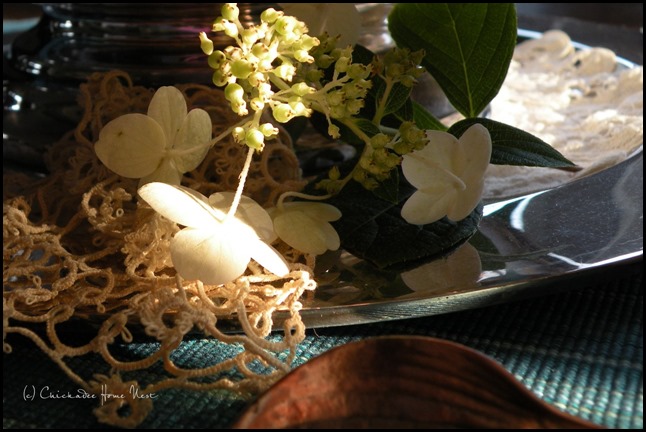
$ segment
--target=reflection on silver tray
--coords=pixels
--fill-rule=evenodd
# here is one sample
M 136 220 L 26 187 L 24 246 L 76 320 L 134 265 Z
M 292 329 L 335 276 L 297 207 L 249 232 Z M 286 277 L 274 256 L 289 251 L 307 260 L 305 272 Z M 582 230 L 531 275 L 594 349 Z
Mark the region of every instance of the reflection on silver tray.
M 643 256 L 643 149 L 620 164 L 595 174 L 556 188 L 504 201 L 486 204 L 478 233 L 448 256 L 405 272 L 390 272 L 377 269 L 347 253 L 341 253 L 337 265 L 326 273 L 341 272 L 333 284 L 325 284 L 323 279 L 311 298 L 304 298 L 301 314 L 307 327 L 321 327 L 354 324 L 431 315 L 479 307 L 542 294 L 551 291 L 569 289 L 595 272 L 608 266 L 640 261 Z

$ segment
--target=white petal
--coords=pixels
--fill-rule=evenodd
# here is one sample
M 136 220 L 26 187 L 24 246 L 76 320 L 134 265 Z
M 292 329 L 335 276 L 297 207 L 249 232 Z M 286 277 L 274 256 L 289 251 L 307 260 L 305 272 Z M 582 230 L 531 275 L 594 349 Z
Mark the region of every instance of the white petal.
M 409 223 L 417 225 L 424 225 L 438 221 L 446 215 L 449 208 L 453 206 L 456 198 L 456 194 L 455 190 L 448 190 L 443 195 L 433 195 L 419 191 L 415 192 L 406 202 L 402 208 L 401 213 L 402 217 Z
M 166 141 L 163 131 L 155 121 L 142 114 L 126 114 L 111 121 L 101 129 L 99 138 L 94 147 L 96 153 L 101 162 L 118 175 L 129 178 L 140 178 L 150 174 L 157 169 L 162 159 Z
M 348 45 L 353 45 L 357 43 L 361 28 L 361 18 L 358 11 L 353 3 L 320 3 L 322 4 L 310 3 L 305 4 L 299 3 L 282 3 L 279 4 L 287 15 L 291 15 L 306 23 L 310 35 L 315 37 L 327 32 L 331 37 L 342 36 L 336 46 L 343 48 Z
M 406 179 L 419 190 L 436 189 L 463 188 L 464 186 L 462 181 L 448 170 L 442 167 L 436 166 L 431 166 L 426 164 L 426 160 L 420 160 L 410 155 L 404 155 L 402 163 L 402 171 Z
M 187 228 L 177 233 L 171 243 L 171 256 L 175 269 L 184 279 L 191 280 L 199 279 L 206 284 L 217 285 L 233 281 L 244 273 L 250 260 L 249 249 L 240 244 L 235 236 L 235 231 L 231 232 L 224 225 L 217 225 L 211 230 L 202 230 Z
M 319 255 L 324 253 L 327 249 L 327 239 L 324 232 L 319 230 L 314 220 L 313 220 L 305 214 L 299 211 L 286 211 L 277 215 L 274 220 L 274 228 L 279 237 L 290 246 L 302 252 Z
M 283 204 L 285 211 L 300 211 L 317 220 L 328 221 L 335 221 L 341 218 L 342 214 L 340 210 L 332 205 L 326 203 L 312 202 L 296 201 Z
M 176 157 L 177 167 L 182 173 L 192 171 L 201 163 L 209 149 L 209 145 L 212 135 L 212 123 L 209 114 L 205 111 L 201 109 L 192 109 L 185 118 L 172 144 L 172 149 L 179 151 L 188 151 Z
M 180 186 L 174 186 L 163 183 L 154 182 L 146 184 L 139 189 L 138 193 L 149 205 L 163 216 L 179 224 L 194 228 L 205 228 L 210 229 L 215 225 L 219 224 L 224 215 L 219 213 L 210 206 L 206 197 L 199 193 L 191 189 Z
M 139 187 L 152 182 L 159 182 L 171 185 L 180 185 L 182 176 L 178 171 L 172 159 L 163 158 L 158 168 L 152 173 L 144 177 L 142 177 L 139 183 Z
M 258 238 L 248 243 L 252 258 L 266 269 L 278 276 L 286 276 L 289 272 L 288 264 L 282 255 L 275 249 Z
M 402 169 L 405 177 L 409 183 L 419 189 L 429 187 L 439 181 L 446 182 L 450 182 L 454 181 L 451 177 L 450 173 L 452 169 L 452 152 L 458 150 L 458 143 L 457 139 L 448 133 L 436 131 L 428 131 L 426 136 L 430 138 L 429 143 L 421 150 L 415 151 L 403 156 L 402 165 Z
M 182 93 L 175 87 L 168 86 L 159 88 L 153 96 L 148 109 L 148 116 L 155 120 L 159 124 L 163 131 L 167 141 L 165 146 L 170 147 L 174 141 L 176 133 L 180 128 L 187 114 L 187 108 L 185 99 Z
M 464 191 L 459 192 L 458 196 L 452 208 L 451 207 L 447 213 L 448 220 L 459 221 L 467 217 L 477 206 L 481 199 L 482 193 L 484 189 L 484 178 L 481 178 L 480 182 L 476 184 L 472 184 Z
M 277 237 L 273 227 L 273 222 L 267 211 L 254 200 L 246 196 L 242 195 L 235 216 L 238 219 L 254 229 L 258 237 L 268 243 L 273 242 Z M 210 195 L 208 200 L 211 205 L 226 214 L 231 206 L 235 194 L 231 192 L 221 192 Z
M 326 249 L 333 251 L 338 250 L 340 246 L 340 238 L 337 232 L 332 225 L 326 222 L 319 225 L 319 227 L 325 237 L 326 245 Z
M 482 178 L 490 162 L 492 150 L 492 143 L 489 131 L 483 126 L 479 124 L 474 124 L 464 132 L 459 141 L 460 153 L 462 159 L 459 163 L 455 163 L 456 169 L 456 173 L 461 176 L 466 183 L 475 182 L 479 182 Z

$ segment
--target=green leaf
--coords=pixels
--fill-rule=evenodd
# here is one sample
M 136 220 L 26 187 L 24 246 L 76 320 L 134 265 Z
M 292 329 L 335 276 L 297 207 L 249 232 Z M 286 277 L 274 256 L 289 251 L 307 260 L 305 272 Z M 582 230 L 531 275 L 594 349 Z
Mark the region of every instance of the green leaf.
M 425 50 L 425 57 L 422 64 L 436 80 L 453 106 L 466 117 L 475 117 L 481 113 L 498 92 L 506 76 L 516 42 L 517 32 L 516 11 L 513 3 L 505 4 L 456 4 L 452 3 L 432 4 L 419 4 L 397 3 L 388 17 L 388 25 L 391 35 L 399 47 L 408 48 L 414 51 L 421 49 Z
M 397 204 L 399 201 L 399 171 L 396 169 L 392 169 L 389 176 L 386 180 L 380 182 L 378 187 L 372 191 L 376 196 L 391 203 Z
M 424 130 L 435 130 L 446 131 L 447 127 L 421 105 L 415 102 L 412 102 L 413 114 L 413 119 L 417 127 Z
M 374 194 L 366 193 L 362 186 L 355 182 L 347 184 L 340 194 L 327 201 L 341 210 L 343 217 L 333 224 L 341 239 L 341 246 L 354 255 L 371 262 L 380 268 L 397 267 L 441 256 L 471 236 L 476 230 L 482 215 L 480 207 L 465 219 L 457 223 L 443 219 L 435 223 L 421 226 L 408 224 L 400 215 L 402 204 L 416 190 L 405 181 L 399 181 L 399 202 L 395 203 L 381 199 Z
M 412 88 L 407 87 L 400 83 L 395 83 L 391 88 L 386 100 L 384 109 L 382 114 L 387 115 L 396 112 L 405 105 L 409 98 Z M 386 84 L 381 80 L 381 81 L 377 90 L 376 102 L 378 105 L 382 101 L 386 88 Z M 377 80 L 373 79 L 373 83 Z
M 492 139 L 492 154 L 490 164 L 511 165 L 576 169 L 576 165 L 547 143 L 529 133 L 506 124 L 483 118 L 475 118 L 462 120 L 454 124 L 449 128 L 448 132 L 459 138 L 469 127 L 476 123 L 480 123 L 488 129 Z

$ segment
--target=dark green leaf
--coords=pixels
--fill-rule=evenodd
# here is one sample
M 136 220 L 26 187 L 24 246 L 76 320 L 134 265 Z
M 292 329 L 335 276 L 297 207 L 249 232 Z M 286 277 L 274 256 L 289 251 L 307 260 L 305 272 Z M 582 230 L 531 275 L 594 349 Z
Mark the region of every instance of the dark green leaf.
M 506 76 L 516 42 L 517 28 L 515 7 L 513 3 L 506 4 L 474 3 L 465 4 L 449 3 L 434 4 L 430 3 L 421 4 L 397 3 L 388 17 L 388 27 L 393 38 L 399 47 L 415 50 L 424 49 L 426 54 L 422 64 L 437 81 L 454 107 L 466 117 L 475 117 L 481 113 L 498 92 Z
M 480 207 L 464 220 L 454 223 L 445 219 L 424 226 L 412 225 L 401 218 L 401 205 L 416 190 L 404 181 L 399 184 L 399 203 L 389 202 L 365 191 L 361 185 L 351 181 L 340 194 L 330 200 L 329 203 L 338 207 L 343 214 L 342 218 L 333 224 L 341 237 L 342 247 L 354 255 L 367 260 L 382 268 L 396 266 L 440 256 L 452 248 L 461 243 L 475 232 L 481 217 Z
M 400 83 L 395 83 L 391 88 L 386 101 L 384 110 L 382 115 L 387 115 L 398 111 L 409 99 L 412 88 L 404 86 Z M 379 105 L 383 98 L 386 87 L 385 83 L 382 82 L 378 89 L 376 101 Z
M 554 148 L 535 136 L 524 131 L 502 123 L 483 118 L 474 118 L 460 121 L 454 124 L 449 128 L 448 132 L 459 138 L 472 124 L 479 123 L 486 127 L 490 133 L 492 140 L 492 153 L 491 160 L 492 164 L 563 168 L 574 168 L 575 165 Z
M 393 114 L 400 122 L 409 121 L 414 121 L 414 117 L 415 113 L 414 110 L 413 101 L 409 98 L 403 106 Z
M 436 118 L 427 110 L 422 106 L 416 102 L 412 102 L 413 114 L 413 118 L 415 123 L 418 128 L 425 130 L 435 130 L 446 131 L 447 127 Z
M 385 180 L 380 182 L 378 187 L 372 191 L 376 196 L 388 202 L 396 204 L 399 202 L 399 171 L 396 169 L 391 170 L 389 178 Z

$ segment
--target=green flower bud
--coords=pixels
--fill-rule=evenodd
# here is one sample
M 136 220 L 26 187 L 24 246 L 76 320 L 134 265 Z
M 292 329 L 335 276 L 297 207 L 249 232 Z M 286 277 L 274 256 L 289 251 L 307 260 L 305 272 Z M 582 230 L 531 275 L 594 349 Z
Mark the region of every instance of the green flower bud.
M 326 94 L 326 100 L 329 106 L 334 107 L 343 104 L 344 100 L 345 100 L 345 96 L 343 92 L 339 90 L 335 90 L 330 92 Z
M 226 61 L 226 56 L 222 51 L 218 50 L 216 50 L 211 53 L 208 57 L 208 64 L 211 68 L 215 69 L 219 69 L 223 63 L 224 62 Z
M 322 79 L 324 75 L 322 71 L 318 69 L 314 69 L 306 72 L 305 79 L 309 82 L 318 82 Z
M 246 60 L 235 60 L 231 65 L 231 72 L 234 77 L 241 79 L 247 79 L 254 69 L 252 63 Z
M 335 70 L 338 72 L 342 73 L 346 72 L 349 66 L 351 61 L 349 57 L 342 57 L 338 59 L 335 65 Z
M 328 129 L 328 134 L 334 139 L 339 139 L 341 136 L 339 127 L 333 124 L 329 124 Z M 330 177 L 332 177 L 331 174 Z M 338 172 L 338 167 L 337 170 Z
M 255 43 L 252 47 L 251 52 L 254 56 L 260 59 L 263 59 L 269 52 L 269 50 L 267 46 L 263 43 L 258 42 L 260 43 Z
M 241 34 L 241 36 L 242 40 L 245 45 L 250 46 L 252 45 L 259 39 L 257 30 L 255 28 L 251 27 L 250 28 L 244 29 Z
M 291 82 L 296 72 L 296 68 L 288 61 L 284 61 L 281 65 L 274 69 L 274 73 L 280 78 L 285 80 Z
M 314 60 L 316 60 L 316 64 L 319 68 L 326 69 L 335 61 L 335 57 L 325 54 L 319 56 Z
M 259 126 L 259 129 L 262 134 L 267 138 L 278 135 L 279 131 L 280 130 L 273 125 L 274 124 L 268 123 L 264 123 Z
M 250 100 L 250 105 L 253 111 L 260 111 L 264 108 L 265 104 L 262 98 L 254 98 Z
M 277 121 L 281 123 L 285 123 L 292 119 L 295 115 L 294 111 L 290 105 L 286 104 L 280 104 L 272 107 L 272 112 L 274 117 Z
M 301 44 L 301 48 L 307 51 L 311 50 L 314 47 L 319 45 L 320 43 L 319 39 L 316 38 L 306 34 L 304 34 L 301 38 L 300 40 Z
M 281 16 L 276 20 L 275 25 L 276 32 L 281 35 L 286 36 L 294 33 L 297 26 L 297 21 L 294 17 L 288 16 Z
M 362 64 L 353 64 L 349 66 L 347 73 L 350 78 L 354 80 L 363 79 L 367 79 L 370 74 L 370 69 L 366 66 Z
M 243 127 L 237 127 L 233 129 L 232 135 L 233 137 L 236 142 L 242 142 L 244 139 L 245 135 L 245 131 Z
M 223 22 L 223 29 L 226 35 L 232 38 L 236 38 L 238 35 L 238 28 L 236 24 L 231 22 L 227 21 Z
M 239 17 L 239 9 L 235 3 L 227 3 L 222 6 L 221 10 L 221 14 L 224 19 L 231 21 L 237 21 Z
M 340 171 L 338 167 L 337 166 L 333 166 L 329 171 L 328 175 L 331 181 L 332 180 L 339 180 L 340 178 Z
M 380 133 L 373 136 L 370 141 L 371 145 L 374 149 L 380 149 L 385 147 L 390 141 L 390 137 L 382 133 Z
M 351 115 L 357 115 L 363 107 L 364 103 L 363 99 L 353 99 L 348 101 L 346 105 L 346 109 L 350 116 Z
M 200 32 L 199 35 L 200 42 L 200 46 L 205 55 L 210 55 L 213 51 L 214 46 L 212 40 L 209 39 L 205 32 Z
M 217 70 L 213 73 L 212 77 L 212 81 L 216 87 L 221 87 L 225 85 L 226 85 L 228 81 L 228 77 L 219 70 Z
M 296 50 L 294 53 L 294 58 L 300 62 L 305 63 L 313 63 L 315 59 L 311 56 L 310 56 L 307 50 L 302 49 L 300 50 Z
M 235 83 L 231 83 L 226 86 L 224 93 L 227 100 L 231 102 L 244 103 L 244 90 L 239 84 Z
M 251 129 L 247 131 L 245 137 L 245 141 L 247 145 L 251 148 L 258 150 L 262 150 L 264 146 L 264 137 L 263 133 L 256 129 Z
M 303 82 L 299 82 L 301 83 L 294 84 L 291 89 L 295 94 L 299 96 L 303 96 L 307 94 L 310 94 L 315 93 L 316 90 L 305 83 Z
M 261 13 L 261 17 L 260 17 L 262 21 L 267 23 L 270 24 L 274 23 L 277 19 L 284 15 L 285 14 L 281 11 L 282 12 L 277 11 L 273 8 L 269 8 L 267 9 Z

